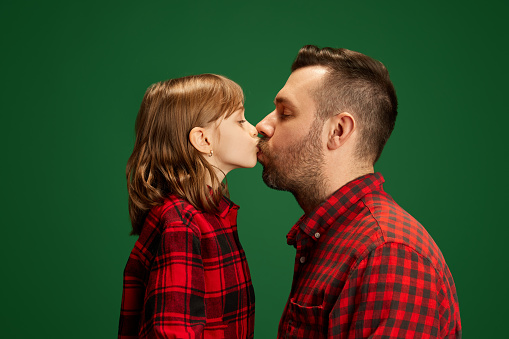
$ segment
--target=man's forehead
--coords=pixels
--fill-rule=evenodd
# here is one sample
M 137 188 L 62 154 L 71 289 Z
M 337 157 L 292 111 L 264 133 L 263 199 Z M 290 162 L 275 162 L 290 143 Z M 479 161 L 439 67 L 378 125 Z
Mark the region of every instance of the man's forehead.
M 274 101 L 276 103 L 290 104 L 295 101 L 303 98 L 303 96 L 310 96 L 313 89 L 320 84 L 323 78 L 328 71 L 328 69 L 322 66 L 310 66 L 298 69 L 292 72 L 285 85 L 278 93 Z
M 321 66 L 309 66 L 300 68 L 291 73 L 290 77 L 288 78 L 287 83 L 296 86 L 304 86 L 314 84 L 320 82 L 323 78 L 328 72 L 328 68 Z
M 285 85 L 282 90 L 288 89 L 301 90 L 308 90 L 317 86 L 323 80 L 324 76 L 328 73 L 328 69 L 322 66 L 310 66 L 298 69 L 291 73 Z

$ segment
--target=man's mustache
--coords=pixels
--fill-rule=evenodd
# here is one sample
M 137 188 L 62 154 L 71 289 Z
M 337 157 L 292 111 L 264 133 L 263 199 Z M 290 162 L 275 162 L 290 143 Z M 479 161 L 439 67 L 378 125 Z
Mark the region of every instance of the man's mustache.
M 268 141 L 268 137 L 264 136 L 261 136 L 258 141 L 258 143 L 257 145 L 260 150 L 265 153 L 264 151 L 266 151 L 268 146 L 267 145 Z
M 259 137 L 258 144 L 258 146 L 263 145 L 265 145 L 268 141 L 268 137 L 261 135 L 263 136 Z

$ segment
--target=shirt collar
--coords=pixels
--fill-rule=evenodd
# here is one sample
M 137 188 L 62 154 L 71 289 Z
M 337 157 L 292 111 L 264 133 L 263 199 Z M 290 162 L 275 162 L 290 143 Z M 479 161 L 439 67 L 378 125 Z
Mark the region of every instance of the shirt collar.
M 238 210 L 240 207 L 231 201 L 230 199 L 223 195 L 223 196 L 219 204 L 219 209 L 216 213 L 219 217 L 224 218 L 233 210 Z
M 372 173 L 360 177 L 349 182 L 335 192 L 323 203 L 307 215 L 303 215 L 292 228 L 287 236 L 287 241 L 289 245 L 295 245 L 299 229 L 315 241 L 322 235 L 324 235 L 332 223 L 336 222 L 348 209 L 368 193 L 378 190 L 382 190 L 382 186 L 384 182 L 383 176 L 379 173 Z
M 224 218 L 229 214 L 231 210 L 238 210 L 240 207 L 234 203 L 227 197 L 223 194 L 221 199 L 219 203 L 218 210 L 213 213 L 222 218 Z M 211 186 L 207 185 L 209 189 L 209 192 L 211 195 L 214 194 Z

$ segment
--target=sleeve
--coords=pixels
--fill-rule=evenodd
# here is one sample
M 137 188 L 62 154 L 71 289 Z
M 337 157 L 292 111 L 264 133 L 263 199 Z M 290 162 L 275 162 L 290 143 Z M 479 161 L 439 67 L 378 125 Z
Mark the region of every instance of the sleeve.
M 404 244 L 388 243 L 379 247 L 374 250 L 352 270 L 344 287 L 329 316 L 329 337 L 354 338 L 409 338 L 425 336 L 436 339 L 444 334 L 439 331 L 446 324 L 440 324 L 440 316 L 447 307 L 442 288 L 443 285 L 434 268 L 429 261 Z
M 148 337 L 161 338 L 201 338 L 206 321 L 205 306 L 205 292 L 204 271 L 201 253 L 201 242 L 199 232 L 196 228 L 179 221 L 165 224 L 161 240 L 160 247 L 154 260 L 147 285 L 144 309 L 145 313 L 142 321 L 145 325 L 141 332 Z

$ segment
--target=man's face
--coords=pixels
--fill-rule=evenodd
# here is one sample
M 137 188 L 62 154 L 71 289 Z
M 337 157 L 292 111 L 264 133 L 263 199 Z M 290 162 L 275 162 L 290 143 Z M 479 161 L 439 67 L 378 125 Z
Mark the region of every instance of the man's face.
M 316 119 L 317 104 L 313 97 L 313 91 L 321 82 L 327 71 L 325 68 L 317 66 L 300 68 L 291 74 L 284 87 L 280 90 L 275 99 L 275 110 L 267 115 L 256 127 L 259 133 L 264 136 L 259 143 L 258 161 L 263 165 L 263 180 L 271 188 L 288 191 L 298 195 L 311 194 L 322 186 L 324 181 L 322 171 L 323 161 L 323 146 L 322 135 L 323 123 L 320 119 Z

